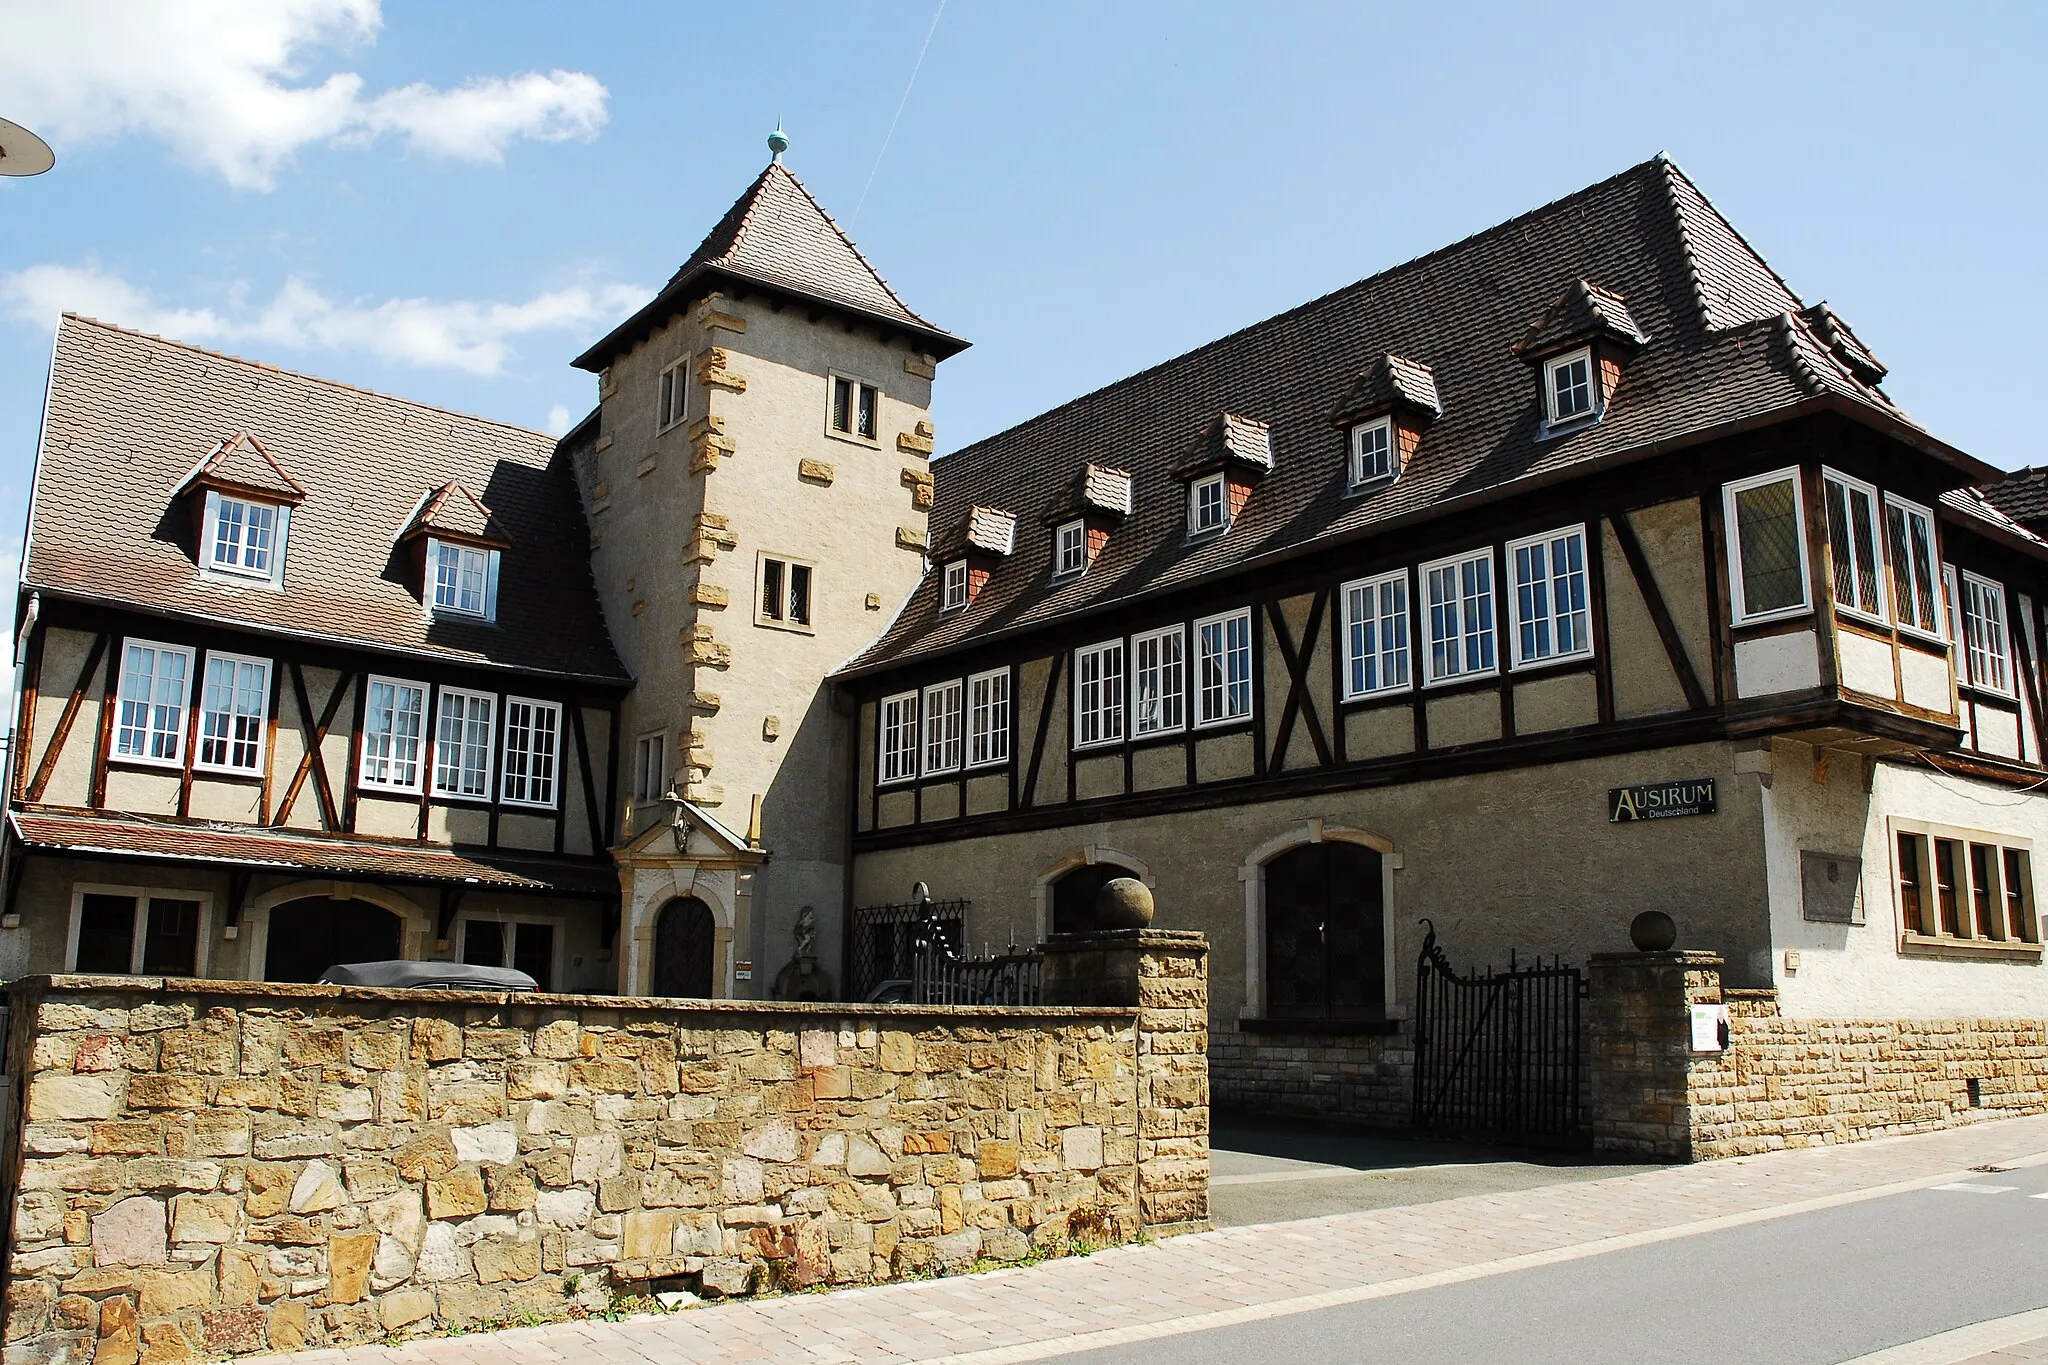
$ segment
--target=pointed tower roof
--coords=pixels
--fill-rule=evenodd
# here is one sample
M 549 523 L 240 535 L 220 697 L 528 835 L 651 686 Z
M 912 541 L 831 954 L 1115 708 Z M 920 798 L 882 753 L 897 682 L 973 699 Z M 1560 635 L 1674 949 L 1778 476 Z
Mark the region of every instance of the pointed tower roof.
M 699 294 L 726 282 L 768 289 L 912 335 L 942 359 L 970 344 L 918 315 L 905 304 L 779 157 L 763 170 L 653 300 L 574 362 L 580 369 L 600 370 L 613 356 L 657 328 Z

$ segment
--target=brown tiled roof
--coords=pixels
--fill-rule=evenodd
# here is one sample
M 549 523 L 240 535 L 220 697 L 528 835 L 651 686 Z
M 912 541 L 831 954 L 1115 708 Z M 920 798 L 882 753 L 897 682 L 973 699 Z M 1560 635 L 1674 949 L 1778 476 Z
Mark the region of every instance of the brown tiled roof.
M 976 507 L 969 510 L 966 527 L 965 542 L 968 547 L 1006 556 L 1014 551 L 1016 519 L 1014 514 L 993 508 Z
M 480 501 L 459 483 L 448 482 L 426 496 L 400 538 L 417 532 L 443 534 L 505 547 L 511 543 L 503 527 Z
M 221 864 L 356 877 L 483 886 L 501 889 L 605 897 L 617 895 L 617 872 L 611 863 L 552 859 L 266 830 L 253 833 L 248 826 L 220 826 L 53 808 L 12 810 L 8 817 L 20 842 L 29 848 L 78 854 Z
M 1011 507 L 1030 529 L 1065 491 L 1076 459 L 1106 461 L 1133 471 L 1135 512 L 1085 573 L 1052 583 L 1050 534 L 1029 529 L 966 611 L 939 616 L 936 582 L 928 575 L 881 638 L 843 671 L 856 674 L 1244 571 L 1312 545 L 1342 543 L 1627 458 L 1734 423 L 1820 407 L 1840 408 L 1982 479 L 1989 467 L 1928 437 L 1872 386 L 1858 379 L 1796 314 L 1803 304 L 1675 166 L 1661 156 L 1535 211 L 1211 343 L 936 460 L 933 525 L 958 525 L 970 505 Z M 1648 343 L 1630 364 L 1601 422 L 1543 440 L 1539 381 L 1509 347 L 1572 281 L 1591 279 L 1621 298 Z M 1442 409 L 1397 483 L 1360 497 L 1348 489 L 1343 435 L 1330 421 L 1361 372 L 1391 353 L 1429 367 Z M 1275 464 L 1224 535 L 1189 543 L 1178 471 L 1222 411 L 1269 423 Z
M 1225 410 L 1212 417 L 1201 430 L 1178 470 L 1184 474 L 1212 469 L 1227 463 L 1239 463 L 1263 471 L 1272 469 L 1274 456 L 1270 425 L 1266 422 Z
M 1606 336 L 1633 346 L 1643 346 L 1650 340 L 1631 315 L 1622 296 L 1582 278 L 1573 282 L 1552 304 L 1544 316 L 1535 321 L 1513 348 L 1516 353 L 1529 358 L 1539 357 L 1598 336 Z
M 708 277 L 721 276 L 767 287 L 894 325 L 925 339 L 937 353 L 951 355 L 968 344 L 910 310 L 796 176 L 777 160 L 764 169 L 653 300 L 574 362 L 585 369 L 602 368 L 616 352 L 646 334 L 689 299 L 694 284 Z
M 1800 315 L 1824 344 L 1862 381 L 1871 384 L 1880 383 L 1889 370 L 1860 339 L 1843 319 L 1831 309 L 1824 300 L 1801 311 Z
M 544 435 L 66 315 L 60 322 L 36 474 L 24 581 L 28 588 L 158 612 L 522 670 L 623 681 L 627 676 L 611 645 L 589 568 L 588 532 L 570 471 Z M 282 592 L 216 581 L 197 574 L 187 524 L 169 512 L 174 491 L 221 430 L 250 432 L 306 490 L 292 517 Z M 512 544 L 501 560 L 497 623 L 427 618 L 394 545 L 427 490 L 451 482 L 480 492 Z
M 202 482 L 269 495 L 280 501 L 295 504 L 304 498 L 306 490 L 269 452 L 256 438 L 245 432 L 218 442 L 192 470 L 181 487 Z
M 2003 480 L 1983 487 L 1982 495 L 1989 504 L 2014 521 L 2048 530 L 2048 469 L 2028 466 L 2007 474 Z
M 1131 475 L 1125 470 L 1108 468 L 1091 463 L 1086 465 L 1080 478 L 1081 503 L 1091 508 L 1120 515 L 1128 515 L 1131 510 Z
M 1405 403 L 1424 412 L 1432 419 L 1441 415 L 1441 403 L 1430 366 L 1389 353 L 1377 357 L 1362 370 L 1333 413 L 1333 421 L 1370 415 Z

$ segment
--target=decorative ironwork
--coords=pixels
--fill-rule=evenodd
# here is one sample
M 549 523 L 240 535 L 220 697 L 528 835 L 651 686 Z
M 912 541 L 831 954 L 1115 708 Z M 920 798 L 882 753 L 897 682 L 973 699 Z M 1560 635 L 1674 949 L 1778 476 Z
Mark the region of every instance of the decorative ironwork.
M 916 901 L 854 908 L 852 924 L 852 941 L 848 998 L 863 1001 L 883 982 L 911 979 L 920 926 L 928 914 L 950 935 L 947 942 L 961 942 L 965 916 L 972 902 L 964 900 Z
M 955 951 L 960 931 L 935 915 L 926 915 L 920 921 L 913 962 L 911 1001 L 922 1004 L 989 1006 L 1000 1005 L 1036 1005 L 1042 1002 L 1043 953 L 1035 949 L 1021 951 L 1013 943 L 1005 954 L 970 959 Z
M 1581 1019 L 1585 985 L 1581 972 L 1557 959 L 1522 969 L 1511 955 L 1510 970 L 1460 976 L 1439 944 L 1433 922 L 1422 919 L 1428 931 L 1417 961 L 1413 1125 L 1428 1132 L 1506 1139 L 1567 1142 L 1581 1135 Z

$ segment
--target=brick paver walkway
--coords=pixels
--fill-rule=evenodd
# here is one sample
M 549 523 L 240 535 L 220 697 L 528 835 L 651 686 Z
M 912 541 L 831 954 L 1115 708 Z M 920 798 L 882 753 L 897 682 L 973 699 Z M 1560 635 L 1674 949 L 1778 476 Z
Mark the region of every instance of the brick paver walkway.
M 293 1356 L 293 1365 L 515 1365 L 560 1361 L 572 1365 L 738 1365 L 742 1362 L 945 1362 L 949 1365 L 1000 1365 L 1415 1290 L 1733 1226 L 1954 1180 L 1974 1166 L 2048 1165 L 2048 1116 L 2001 1120 L 1938 1133 L 1658 1170 L 1619 1178 L 1294 1222 L 1227 1229 L 1026 1268 L 939 1280 L 729 1303 L 616 1323 L 591 1321 Z M 2031 1357 L 1993 1352 L 1984 1365 Z

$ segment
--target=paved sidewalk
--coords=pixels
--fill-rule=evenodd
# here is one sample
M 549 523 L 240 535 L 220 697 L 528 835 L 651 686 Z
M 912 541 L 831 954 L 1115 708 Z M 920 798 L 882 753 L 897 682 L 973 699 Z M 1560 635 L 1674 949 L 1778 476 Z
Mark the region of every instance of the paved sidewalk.
M 829 1293 L 729 1303 L 618 1323 L 584 1321 L 411 1343 L 303 1353 L 293 1365 L 516 1365 L 553 1360 L 575 1365 L 739 1365 L 743 1362 L 944 1362 L 948 1365 L 1003 1365 L 1354 1302 L 1746 1224 L 1955 1180 L 1975 1166 L 2048 1165 L 2048 1115 L 1989 1122 L 1939 1133 L 1664 1169 L 1612 1179 L 1205 1233 L 1022 1269 Z M 2029 1356 L 1993 1353 L 1985 1365 Z

